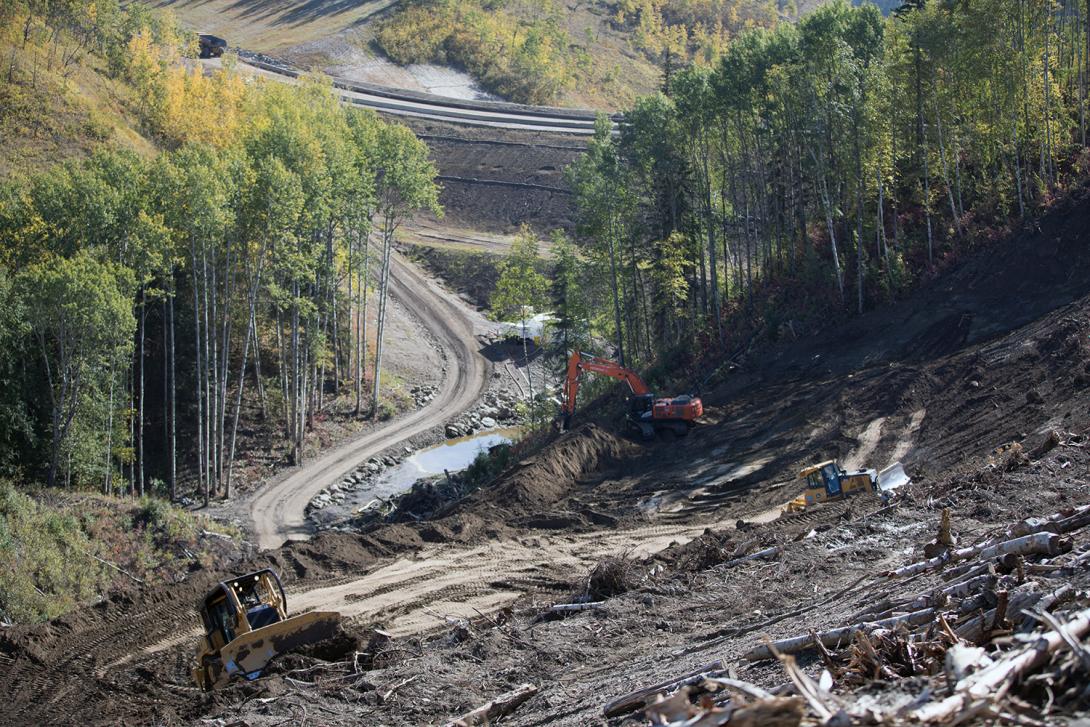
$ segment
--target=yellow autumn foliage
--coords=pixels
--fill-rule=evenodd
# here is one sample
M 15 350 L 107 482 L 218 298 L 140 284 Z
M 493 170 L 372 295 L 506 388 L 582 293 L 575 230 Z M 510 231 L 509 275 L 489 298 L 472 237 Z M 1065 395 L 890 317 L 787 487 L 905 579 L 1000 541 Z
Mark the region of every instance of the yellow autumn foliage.
M 199 67 L 195 69 L 182 66 L 168 67 L 159 79 L 160 99 L 154 117 L 158 131 L 174 143 L 199 142 L 225 148 L 235 139 L 241 118 L 241 111 L 247 87 L 240 75 L 225 69 L 219 70 L 209 75 L 202 73 Z

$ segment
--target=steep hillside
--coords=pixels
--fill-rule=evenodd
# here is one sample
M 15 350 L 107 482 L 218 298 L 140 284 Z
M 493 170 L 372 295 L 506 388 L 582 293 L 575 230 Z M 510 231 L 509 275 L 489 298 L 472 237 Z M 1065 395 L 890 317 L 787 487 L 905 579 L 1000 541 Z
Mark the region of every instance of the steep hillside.
M 0 23 L 0 56 L 6 60 L 0 79 L 0 135 L 5 139 L 0 148 L 0 179 L 46 167 L 67 159 L 86 157 L 103 146 L 132 150 L 149 157 L 157 148 L 147 136 L 138 116 L 139 98 L 131 86 L 113 78 L 107 73 L 106 60 L 72 42 L 55 41 L 48 29 L 34 24 Z M 25 43 L 23 32 L 29 26 Z
M 346 78 L 455 96 L 497 95 L 515 101 L 617 110 L 661 86 L 665 67 L 680 68 L 688 58 L 706 61 L 714 57 L 728 40 L 747 27 L 769 27 L 783 19 L 792 20 L 818 3 L 779 3 L 744 0 L 684 2 L 677 0 L 514 0 L 498 3 L 469 0 L 460 3 L 363 0 L 355 2 L 241 3 L 224 0 L 161 0 L 155 6 L 172 10 L 186 27 L 223 36 L 233 46 L 282 58 L 305 68 L 317 68 Z
M 434 521 L 380 526 L 362 534 L 331 533 L 268 555 L 291 578 L 294 603 L 341 609 L 356 619 L 349 630 L 358 640 L 315 656 L 293 656 L 260 681 L 242 684 L 208 699 L 184 687 L 188 599 L 211 577 L 202 573 L 181 591 L 152 591 L 104 604 L 97 612 L 5 634 L 0 681 L 27 721 L 147 718 L 176 724 L 210 716 L 266 723 L 315 709 L 327 723 L 437 723 L 524 681 L 538 685 L 541 693 L 521 708 L 510 724 L 598 724 L 604 702 L 634 688 L 693 670 L 715 659 L 734 660 L 759 643 L 760 632 L 780 638 L 843 624 L 885 600 L 902 605 L 943 586 L 942 573 L 888 583 L 875 575 L 920 559 L 945 507 L 963 544 L 987 539 L 1025 516 L 1071 513 L 1090 502 L 1085 485 L 1090 463 L 1083 446 L 1090 431 L 1090 255 L 1087 236 L 1090 196 L 1084 188 L 1032 228 L 969 260 L 904 302 L 855 320 L 847 327 L 754 352 L 703 391 L 709 414 L 688 438 L 672 443 L 634 443 L 615 436 L 612 423 L 586 424 L 519 462 L 512 471 Z M 867 497 L 779 519 L 779 507 L 796 494 L 793 474 L 800 465 L 827 457 L 874 467 L 901 458 L 916 481 L 889 506 Z M 1083 587 L 1086 535 L 1075 532 L 1072 557 L 1050 564 L 1033 555 L 989 574 L 1035 603 L 1049 585 L 1037 582 L 1059 567 Z M 836 671 L 838 691 L 869 683 L 844 653 L 799 662 L 815 680 L 822 667 Z M 542 613 L 545 606 L 591 595 L 606 606 L 565 619 Z M 779 667 L 742 660 L 739 676 L 771 689 L 784 680 Z M 899 665 L 895 643 L 875 646 L 902 674 L 928 675 L 921 666 Z M 948 616 L 958 633 L 972 634 L 972 611 Z M 68 658 L 90 644 L 109 644 L 84 665 Z M 1039 708 L 1073 709 L 1029 691 L 1023 695 Z M 41 703 L 37 687 L 46 678 L 55 686 L 53 701 Z M 727 565 L 728 560 L 772 548 L 763 558 Z M 985 589 L 981 603 L 995 603 L 996 593 Z M 352 651 L 381 655 L 353 661 Z

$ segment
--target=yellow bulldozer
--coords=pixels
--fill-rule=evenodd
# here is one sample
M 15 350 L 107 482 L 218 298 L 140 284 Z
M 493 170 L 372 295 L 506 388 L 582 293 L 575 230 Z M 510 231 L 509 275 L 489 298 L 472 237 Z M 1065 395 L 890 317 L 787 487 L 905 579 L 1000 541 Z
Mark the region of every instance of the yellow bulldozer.
M 784 513 L 799 512 L 817 504 L 829 501 L 844 499 L 861 493 L 872 492 L 887 499 L 892 491 L 909 483 L 910 479 L 905 472 L 901 462 L 895 462 L 879 472 L 873 469 L 866 469 L 847 471 L 841 468 L 836 460 L 828 460 L 805 468 L 798 474 L 798 479 L 804 483 L 804 492 L 784 507 Z
M 336 612 L 313 611 L 288 618 L 286 595 L 278 575 L 272 569 L 263 569 L 220 583 L 210 590 L 198 607 L 204 631 L 198 645 L 192 676 L 198 687 L 206 691 L 222 687 L 235 678 L 256 679 L 272 659 L 279 655 L 310 644 L 318 643 L 335 635 L 340 625 L 340 614 Z

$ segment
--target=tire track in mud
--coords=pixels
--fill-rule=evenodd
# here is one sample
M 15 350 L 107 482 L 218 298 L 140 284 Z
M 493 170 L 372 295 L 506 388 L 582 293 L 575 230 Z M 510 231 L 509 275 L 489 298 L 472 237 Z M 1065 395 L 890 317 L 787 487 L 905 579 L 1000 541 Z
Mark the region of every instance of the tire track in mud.
M 695 524 L 655 524 L 630 529 L 571 534 L 541 532 L 475 546 L 438 545 L 389 561 L 363 576 L 333 578 L 288 590 L 289 609 L 293 614 L 316 609 L 340 611 L 347 622 L 362 625 L 374 624 L 398 637 L 422 633 L 449 626 L 450 619 L 468 619 L 507 607 L 528 593 L 554 594 L 559 601 L 578 586 L 577 581 L 603 557 L 629 554 L 645 556 L 698 537 L 708 528 L 733 529 L 734 520 Z M 122 607 L 72 624 L 41 645 L 37 659 L 20 658 L 8 668 L 0 667 L 0 687 L 21 710 L 15 724 L 85 723 L 96 698 L 126 701 L 114 714 L 130 714 L 174 699 L 193 698 L 196 693 L 183 687 L 189 651 L 199 631 L 190 600 L 161 589 L 130 614 Z M 791 530 L 838 518 L 853 504 L 848 500 L 752 526 L 746 536 L 784 529 Z M 134 696 L 130 687 L 119 691 L 117 684 L 151 678 L 157 688 Z

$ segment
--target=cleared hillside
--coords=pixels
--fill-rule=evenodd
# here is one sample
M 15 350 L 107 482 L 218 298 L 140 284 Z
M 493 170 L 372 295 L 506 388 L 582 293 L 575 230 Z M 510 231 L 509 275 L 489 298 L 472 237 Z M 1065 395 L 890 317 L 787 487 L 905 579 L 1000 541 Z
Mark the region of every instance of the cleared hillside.
M 98 611 L 36 627 L 7 630 L 2 644 L 10 666 L 0 669 L 0 683 L 20 708 L 18 722 L 154 719 L 172 725 L 212 717 L 265 725 L 317 710 L 326 723 L 426 724 L 442 721 L 518 683 L 533 682 L 541 692 L 521 708 L 510 724 L 632 724 L 600 717 L 603 703 L 631 689 L 686 673 L 716 659 L 737 664 L 738 677 L 772 689 L 785 680 L 779 665 L 737 660 L 767 633 L 778 638 L 841 625 L 885 598 L 894 604 L 944 586 L 941 573 L 885 584 L 878 574 L 920 559 L 944 508 L 949 508 L 960 543 L 977 543 L 1029 515 L 1048 515 L 1086 504 L 1090 331 L 1086 225 L 1090 204 L 1083 190 L 1040 222 L 1039 228 L 998 244 L 925 287 L 911 300 L 875 312 L 836 330 L 755 352 L 706 394 L 707 420 L 682 443 L 636 444 L 611 434 L 611 423 L 586 424 L 523 461 L 488 490 L 461 502 L 439 520 L 379 527 L 364 534 L 327 534 L 263 557 L 290 575 L 295 603 L 337 607 L 354 616 L 350 639 L 316 655 L 286 658 L 270 677 L 206 697 L 184 687 L 187 646 L 177 636 L 192 624 L 187 604 L 211 578 L 202 573 L 177 590 L 156 590 L 109 602 Z M 777 520 L 778 508 L 796 493 L 790 481 L 799 465 L 832 456 L 873 467 L 901 457 L 916 481 L 888 507 L 868 497 Z M 845 695 L 862 683 L 889 690 L 852 666 L 849 650 L 799 661 L 814 679 L 826 667 L 846 680 L 835 689 Z M 543 615 L 544 606 L 587 595 L 588 586 L 605 607 L 565 619 Z M 621 581 L 587 580 L 585 574 L 601 558 L 634 554 Z M 1033 586 L 1011 592 L 1041 594 L 1048 563 L 1028 555 L 1023 568 Z M 889 677 L 901 690 L 920 691 L 928 674 L 918 665 Z M 382 658 L 352 660 L 353 651 L 365 652 L 375 626 L 400 636 L 378 644 Z M 777 545 L 785 550 L 725 570 L 725 561 Z M 1018 692 L 1039 708 L 1078 709 L 1031 691 Z M 1085 566 L 1071 556 L 1052 565 L 1074 569 L 1070 582 L 1085 584 Z M 973 613 L 947 616 L 958 633 L 970 634 Z M 895 644 L 876 643 L 876 653 L 900 670 Z M 98 644 L 95 658 L 76 664 L 69 656 Z M 36 687 L 48 680 L 55 698 L 44 704 Z M 998 568 L 995 577 L 1016 586 L 1015 570 Z M 1086 533 L 1074 533 L 1076 554 L 1086 548 Z

